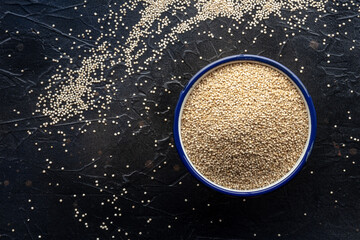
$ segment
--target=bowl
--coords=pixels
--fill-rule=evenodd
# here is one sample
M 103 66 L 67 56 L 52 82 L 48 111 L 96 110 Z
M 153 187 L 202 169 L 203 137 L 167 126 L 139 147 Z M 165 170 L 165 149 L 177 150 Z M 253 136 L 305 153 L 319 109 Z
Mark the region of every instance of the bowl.
M 208 187 L 225 194 L 244 197 L 260 195 L 270 192 L 282 186 L 291 180 L 302 168 L 306 162 L 309 156 L 313 146 L 316 134 L 316 114 L 313 102 L 308 92 L 303 84 L 297 76 L 286 67 L 274 60 L 265 57 L 254 55 L 243 54 L 239 55 L 235 55 L 223 58 L 211 63 L 203 68 L 191 78 L 191 79 L 180 94 L 175 111 L 174 124 L 173 128 L 175 144 L 180 157 L 183 163 L 191 174 Z M 296 87 L 303 99 L 307 110 L 309 122 L 309 129 L 307 141 L 304 147 L 303 151 L 295 165 L 285 176 L 273 183 L 265 187 L 249 190 L 239 190 L 227 188 L 217 184 L 211 181 L 204 176 L 196 169 L 187 155 L 182 142 L 181 135 L 181 121 L 183 108 L 187 99 L 197 82 L 204 76 L 215 69 L 225 65 L 239 62 L 249 62 L 261 64 L 274 68 L 281 72 L 289 78 Z

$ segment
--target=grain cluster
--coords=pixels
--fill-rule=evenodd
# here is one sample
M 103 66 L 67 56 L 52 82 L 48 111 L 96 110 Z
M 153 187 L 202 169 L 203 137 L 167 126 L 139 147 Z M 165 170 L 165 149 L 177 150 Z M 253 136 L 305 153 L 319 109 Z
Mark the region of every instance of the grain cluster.
M 199 0 L 195 1 L 185 0 L 161 0 L 153 1 L 129 0 L 122 3 L 115 2 L 109 5 L 109 12 L 102 16 L 96 12 L 92 13 L 100 25 L 100 31 L 97 36 L 92 29 L 86 29 L 85 33 L 75 35 L 73 29 L 69 29 L 68 38 L 73 39 L 71 50 L 83 49 L 83 53 L 76 56 L 65 52 L 59 47 L 61 54 L 58 59 L 51 60 L 59 64 L 55 74 L 50 77 L 44 92 L 38 96 L 37 108 L 34 112 L 49 117 L 50 121 L 41 125 L 45 127 L 76 118 L 81 121 L 85 120 L 85 112 L 90 111 L 98 111 L 100 119 L 104 117 L 104 112 L 108 111 L 115 95 L 118 90 L 114 83 L 123 82 L 132 75 L 148 70 L 149 66 L 161 59 L 171 46 L 179 42 L 179 37 L 186 33 L 199 29 L 199 23 L 222 18 L 233 20 L 231 25 L 227 26 L 221 25 L 221 29 L 226 27 L 229 35 L 234 37 L 233 32 L 241 32 L 243 36 L 248 31 L 252 31 L 256 26 L 260 26 L 260 33 L 267 34 L 271 37 L 275 34 L 275 29 L 268 29 L 264 21 L 272 16 L 278 18 L 289 27 L 283 30 L 290 30 L 293 37 L 295 29 L 303 30 L 308 16 L 308 11 L 315 11 L 319 13 L 325 13 L 325 4 L 329 1 L 305 0 L 290 1 L 280 0 Z M 198 35 L 204 35 L 211 39 L 223 39 L 217 28 L 206 31 L 198 32 Z M 133 13 L 140 17 L 134 22 L 125 20 Z M 125 72 L 116 71 L 117 67 L 125 66 Z M 77 58 L 82 60 L 77 67 L 73 65 Z M 257 37 L 251 40 L 253 44 L 257 41 Z M 279 46 L 286 43 L 279 41 Z M 52 27 L 57 30 L 54 23 Z M 54 40 L 59 41 L 58 36 Z M 287 32 L 285 38 L 289 37 Z M 83 7 L 86 7 L 86 0 Z M 101 90 L 105 84 L 105 89 Z
M 223 66 L 204 76 L 194 88 L 185 103 L 181 119 L 181 138 L 188 157 L 198 171 L 210 181 L 227 188 L 239 190 L 247 190 L 265 187 L 275 182 L 283 177 L 294 167 L 302 153 L 307 141 L 309 128 L 309 119 L 304 101 L 297 89 L 288 77 L 277 70 L 267 66 L 251 62 L 239 62 Z

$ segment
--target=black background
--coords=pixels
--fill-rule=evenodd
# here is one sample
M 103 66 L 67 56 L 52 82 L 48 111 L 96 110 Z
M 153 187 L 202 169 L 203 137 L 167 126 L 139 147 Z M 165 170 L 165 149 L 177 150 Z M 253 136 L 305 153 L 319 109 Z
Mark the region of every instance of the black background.
M 102 32 L 94 12 L 101 16 L 108 13 L 115 1 L 90 1 L 86 4 L 80 1 L 56 0 L 2 0 L 0 7 L 0 239 L 154 239 L 360 239 L 360 175 L 357 138 L 360 138 L 359 117 L 360 72 L 359 47 L 360 36 L 359 1 L 349 8 L 331 2 L 326 4 L 328 12 L 316 22 L 318 15 L 313 9 L 307 10 L 309 17 L 304 28 L 285 31 L 286 23 L 275 16 L 260 23 L 274 30 L 273 37 L 260 33 L 260 26 L 255 27 L 242 35 L 240 30 L 234 31 L 232 37 L 221 24 L 231 28 L 233 20 L 222 18 L 201 23 L 197 28 L 180 36 L 180 40 L 168 48 L 160 61 L 151 63 L 150 70 L 115 83 L 118 92 L 111 105 L 109 116 L 121 115 L 117 125 L 96 124 L 97 116 L 90 111 L 85 114 L 86 118 L 95 122 L 88 129 L 88 133 L 95 129 L 96 133 L 79 134 L 78 128 L 84 127 L 84 123 L 75 118 L 48 128 L 52 132 L 62 131 L 67 133 L 67 153 L 61 145 L 64 138 L 57 134 L 48 135 L 40 125 L 49 121 L 48 117 L 35 112 L 38 94 L 44 93 L 47 80 L 54 74 L 59 64 L 77 67 L 64 62 L 53 62 L 63 51 L 75 58 L 95 46 L 95 39 Z M 285 65 L 300 77 L 313 99 L 318 116 L 318 131 L 314 149 L 304 169 L 285 186 L 269 194 L 252 198 L 242 198 L 223 195 L 205 187 L 189 174 L 182 164 L 173 145 L 172 129 L 174 110 L 180 91 L 194 74 L 207 64 L 219 58 L 245 52 L 269 57 Z M 93 39 L 80 39 L 75 35 L 84 33 L 85 29 L 92 29 Z M 138 20 L 137 9 L 126 20 L 130 27 Z M 212 39 L 196 33 L 211 29 L 217 35 Z M 142 105 L 143 98 L 147 98 L 148 113 Z M 81 49 L 70 49 L 74 40 Z M 177 81 L 169 80 L 173 76 L 182 76 Z M 155 94 L 149 93 L 154 87 L 158 88 Z M 328 33 L 335 33 L 335 37 L 328 37 Z M 331 7 L 337 9 L 336 13 L 330 11 Z M 117 210 L 122 216 L 114 216 Z M 338 28 L 344 21 L 346 26 Z M 257 42 L 251 42 L 256 35 Z M 113 136 L 120 130 L 120 136 Z M 73 34 L 68 36 L 70 27 Z M 49 161 L 53 162 L 48 170 Z

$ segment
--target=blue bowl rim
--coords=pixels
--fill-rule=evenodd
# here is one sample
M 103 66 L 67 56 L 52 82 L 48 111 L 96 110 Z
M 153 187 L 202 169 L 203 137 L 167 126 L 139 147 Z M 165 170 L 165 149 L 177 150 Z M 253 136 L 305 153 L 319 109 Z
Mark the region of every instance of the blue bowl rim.
M 240 54 L 226 57 L 213 62 L 207 65 L 194 75 L 185 87 L 180 94 L 179 99 L 176 106 L 175 113 L 173 131 L 174 129 L 174 139 L 177 150 L 183 163 L 190 172 L 190 173 L 207 186 L 222 193 L 235 196 L 241 196 L 246 197 L 259 195 L 267 193 L 279 188 L 285 184 L 295 176 L 303 167 L 312 149 L 315 140 L 316 132 L 316 114 L 314 105 L 310 95 L 301 81 L 294 73 L 280 63 L 276 61 L 262 56 L 246 54 Z M 182 105 L 183 105 L 187 95 L 197 80 L 201 79 L 202 76 L 218 66 L 227 64 L 231 62 L 237 62 L 240 61 L 249 61 L 263 63 L 271 66 L 279 70 L 288 76 L 297 86 L 300 90 L 307 104 L 310 116 L 310 122 L 311 124 L 309 141 L 302 159 L 301 160 L 288 176 L 275 184 L 272 184 L 265 188 L 252 190 L 238 190 L 225 188 L 215 184 L 201 175 L 192 165 L 190 160 L 187 157 L 181 143 L 180 134 L 180 128 L 179 124 Z

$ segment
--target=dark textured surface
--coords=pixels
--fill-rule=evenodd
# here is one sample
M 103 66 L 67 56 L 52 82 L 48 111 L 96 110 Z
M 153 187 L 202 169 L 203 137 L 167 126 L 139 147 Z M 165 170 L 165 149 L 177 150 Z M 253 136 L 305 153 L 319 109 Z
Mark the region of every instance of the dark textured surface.
M 81 1 L 2 0 L 0 6 L 0 239 L 111 239 L 113 235 L 117 239 L 330 239 L 360 239 L 360 179 L 359 156 L 360 120 L 359 115 L 360 73 L 359 48 L 360 34 L 359 1 L 349 9 L 329 2 L 327 8 L 337 8 L 337 13 L 327 13 L 315 23 L 316 12 L 308 10 L 307 28 L 285 32 L 286 23 L 274 17 L 261 22 L 275 31 L 272 38 L 259 32 L 258 26 L 242 35 L 239 30 L 230 35 L 220 25 L 231 26 L 232 20 L 222 18 L 202 23 L 194 30 L 181 35 L 178 43 L 169 47 L 161 60 L 150 65 L 150 70 L 128 78 L 123 82 L 114 82 L 118 90 L 108 113 L 109 121 L 116 119 L 119 124 L 97 124 L 97 114 L 90 111 L 84 114 L 87 120 L 94 122 L 83 135 L 78 130 L 86 127 L 84 122 L 74 118 L 47 128 L 55 134 L 49 134 L 39 125 L 50 120 L 45 116 L 34 114 L 39 94 L 44 93 L 47 80 L 54 74 L 59 64 L 66 64 L 70 68 L 76 68 L 78 63 L 73 64 L 52 62 L 48 59 L 58 59 L 63 51 L 75 58 L 85 50 L 95 46 L 95 38 L 100 35 L 101 29 L 94 12 L 102 15 L 110 11 L 108 4 L 117 1 L 91 1 L 84 7 Z M 198 183 L 184 168 L 172 144 L 172 118 L 178 95 L 191 76 L 208 63 L 222 57 L 245 52 L 262 55 L 279 61 L 299 76 L 313 98 L 318 117 L 318 132 L 314 149 L 304 169 L 287 185 L 267 195 L 245 199 L 227 196 L 213 191 Z M 210 28 L 218 35 L 213 39 L 197 33 Z M 86 29 L 92 29 L 93 39 L 77 38 Z M 130 27 L 139 18 L 135 14 L 126 17 Z M 64 138 L 58 131 L 64 131 L 67 153 L 62 146 Z M 143 106 L 143 98 L 147 98 L 148 113 Z M 182 76 L 178 81 L 170 80 L 171 76 Z M 71 50 L 72 43 L 83 48 Z M 158 88 L 155 94 L 149 93 L 154 87 Z M 345 21 L 344 27 L 337 27 Z M 251 42 L 256 35 L 257 42 Z M 70 27 L 73 34 L 68 36 Z M 120 136 L 113 135 L 120 131 Z M 144 83 L 137 86 L 133 83 Z

